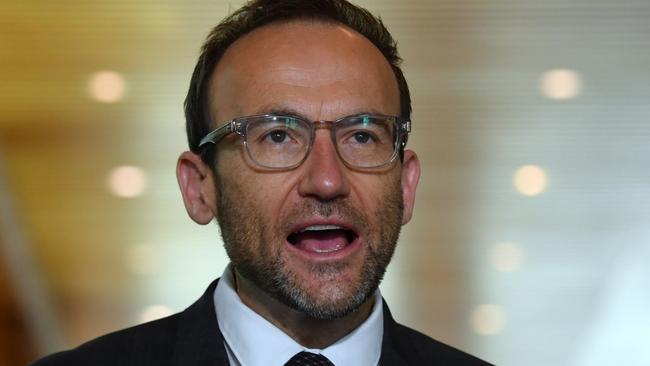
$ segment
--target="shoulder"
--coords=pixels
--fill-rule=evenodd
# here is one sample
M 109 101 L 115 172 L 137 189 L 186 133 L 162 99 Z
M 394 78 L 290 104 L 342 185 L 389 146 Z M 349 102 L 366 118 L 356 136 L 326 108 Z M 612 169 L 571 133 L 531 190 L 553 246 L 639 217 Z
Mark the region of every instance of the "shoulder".
M 382 348 L 382 355 L 380 361 L 380 365 L 413 365 L 424 366 L 428 365 L 432 366 L 436 365 L 455 366 L 489 366 L 490 364 L 469 354 L 438 341 L 422 333 L 398 323 L 394 319 L 385 302 L 384 303 L 383 311 L 384 315 L 384 332 Z
M 176 314 L 171 316 L 108 334 L 85 343 L 74 349 L 53 354 L 35 362 L 32 366 L 58 366 L 91 365 L 95 366 L 112 365 L 134 366 L 163 365 L 170 363 L 178 328 L 180 315 Z
M 182 312 L 157 320 L 108 334 L 83 344 L 77 348 L 51 355 L 36 362 L 31 366 L 170 366 L 174 358 L 184 360 L 185 364 L 192 365 L 209 363 L 214 364 L 228 364 L 222 361 L 226 356 L 222 337 L 218 327 L 212 295 L 219 280 L 215 280 L 208 287 L 202 296 L 189 307 Z

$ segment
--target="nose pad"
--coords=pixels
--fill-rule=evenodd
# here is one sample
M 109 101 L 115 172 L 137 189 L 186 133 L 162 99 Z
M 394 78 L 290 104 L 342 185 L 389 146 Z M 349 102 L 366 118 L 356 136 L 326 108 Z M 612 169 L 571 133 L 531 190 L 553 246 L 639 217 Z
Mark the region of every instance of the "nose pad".
M 320 131 L 316 129 L 312 149 L 307 159 L 303 164 L 305 169 L 298 188 L 299 192 L 302 196 L 313 196 L 322 200 L 331 200 L 343 196 L 348 196 L 350 189 L 347 174 L 347 168 L 339 156 L 330 135 L 329 131 Z

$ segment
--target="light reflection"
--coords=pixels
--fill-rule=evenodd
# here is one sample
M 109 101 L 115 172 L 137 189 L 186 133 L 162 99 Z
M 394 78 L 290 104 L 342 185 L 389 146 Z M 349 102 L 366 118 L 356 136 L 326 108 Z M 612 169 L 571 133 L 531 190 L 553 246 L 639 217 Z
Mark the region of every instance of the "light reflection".
M 119 101 L 124 97 L 126 90 L 126 83 L 123 76 L 118 72 L 105 70 L 94 73 L 92 76 L 89 83 L 89 90 L 92 97 L 96 100 L 105 103 L 113 103 Z
M 147 180 L 145 172 L 141 168 L 134 166 L 119 166 L 111 170 L 108 177 L 108 185 L 111 192 L 118 197 L 132 198 L 142 195 L 147 186 Z
M 548 180 L 546 173 L 543 168 L 536 165 L 526 165 L 521 167 L 515 172 L 514 179 L 514 185 L 518 192 L 527 196 L 536 196 L 542 194 L 545 190 L 547 186 Z
M 577 71 L 565 69 L 557 69 L 553 70 L 549 70 L 542 74 L 539 83 L 541 93 L 547 98 L 555 100 L 565 100 L 574 98 L 581 93 L 583 83 L 581 75 Z

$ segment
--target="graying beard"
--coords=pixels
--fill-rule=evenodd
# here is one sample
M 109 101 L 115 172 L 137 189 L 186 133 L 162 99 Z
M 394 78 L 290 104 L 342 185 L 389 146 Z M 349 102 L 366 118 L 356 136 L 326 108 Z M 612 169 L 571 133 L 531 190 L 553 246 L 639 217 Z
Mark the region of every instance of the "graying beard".
M 273 295 L 280 301 L 286 304 L 295 310 L 299 311 L 314 319 L 329 320 L 343 317 L 351 313 L 360 307 L 374 292 L 375 287 L 371 285 L 372 280 L 368 277 L 364 280 L 360 289 L 354 292 L 353 296 L 346 302 L 343 307 L 334 307 L 330 305 L 319 306 L 307 293 L 298 286 L 295 285 L 295 280 L 288 280 L 280 273 L 276 273 L 272 280 L 276 290 Z M 364 276 L 368 275 L 364 273 Z
M 383 278 L 388 263 L 378 263 L 374 258 L 386 258 L 371 251 L 368 257 L 370 260 L 364 263 L 361 286 L 354 293 L 341 307 L 334 307 L 330 305 L 319 306 L 316 301 L 307 294 L 297 283 L 298 281 L 294 278 L 289 278 L 280 272 L 274 272 L 270 280 L 272 284 L 272 296 L 296 310 L 316 319 L 329 320 L 343 317 L 355 311 L 373 295 Z M 312 267 L 312 271 L 320 275 L 324 275 L 339 271 L 334 267 L 339 267 L 343 265 L 332 264 Z M 392 256 L 392 252 L 388 257 L 388 262 Z M 277 261 L 275 265 L 283 265 Z
M 225 190 L 221 185 L 217 191 L 218 221 L 225 248 L 231 260 L 233 267 L 243 276 L 284 304 L 313 318 L 326 320 L 343 317 L 355 311 L 373 295 L 384 275 L 386 268 L 392 257 L 399 234 L 402 209 L 401 195 L 387 198 L 386 207 L 394 207 L 400 217 L 385 226 L 380 227 L 379 250 L 375 252 L 371 243 L 367 243 L 369 251 L 362 269 L 362 279 L 359 287 L 348 300 L 333 306 L 329 304 L 319 306 L 315 298 L 313 298 L 301 287 L 299 282 L 292 273 L 283 273 L 281 269 L 286 268 L 280 257 L 271 262 L 265 264 L 261 262 L 249 260 L 254 257 L 250 251 L 243 248 L 234 248 L 239 243 L 253 240 L 249 231 L 240 232 L 235 229 L 235 223 L 259 226 L 257 242 L 262 243 L 265 223 L 255 217 L 244 217 L 223 194 Z M 326 217 L 330 216 L 335 210 L 334 206 L 327 202 L 313 202 L 312 210 Z M 311 268 L 317 273 L 324 275 L 338 271 L 335 264 Z

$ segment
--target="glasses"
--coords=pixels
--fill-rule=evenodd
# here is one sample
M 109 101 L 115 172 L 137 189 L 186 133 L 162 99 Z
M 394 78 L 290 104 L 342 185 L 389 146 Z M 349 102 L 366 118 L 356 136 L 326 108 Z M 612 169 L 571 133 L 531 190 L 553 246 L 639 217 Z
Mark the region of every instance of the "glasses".
M 378 168 L 393 162 L 401 149 L 405 146 L 411 129 L 410 122 L 400 117 L 392 116 L 363 114 L 343 117 L 335 121 L 309 121 L 295 116 L 273 115 L 268 114 L 235 118 L 207 134 L 199 143 L 199 148 L 210 143 L 215 144 L 232 132 L 242 136 L 244 145 L 251 160 L 262 168 L 271 169 L 291 169 L 300 165 L 307 157 L 313 145 L 316 130 L 329 128 L 333 143 L 340 158 L 348 167 L 362 169 Z

